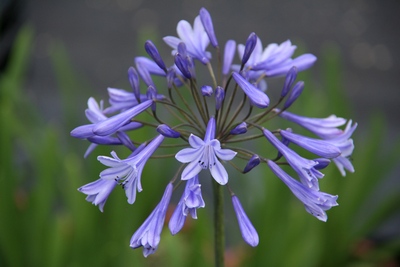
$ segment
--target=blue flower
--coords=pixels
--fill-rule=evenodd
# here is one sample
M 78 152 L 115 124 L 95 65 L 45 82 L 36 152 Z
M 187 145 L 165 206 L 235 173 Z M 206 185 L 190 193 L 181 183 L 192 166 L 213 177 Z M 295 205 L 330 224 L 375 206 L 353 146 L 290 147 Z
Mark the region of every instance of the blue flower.
M 134 151 L 135 147 L 132 142 L 127 136 L 125 131 L 134 130 L 141 127 L 143 124 L 135 122 L 129 122 L 114 133 L 118 136 L 116 137 L 112 137 L 113 132 L 109 135 L 103 136 L 98 136 L 92 131 L 98 122 L 104 121 L 108 119 L 104 114 L 105 112 L 103 109 L 103 103 L 101 100 L 100 106 L 92 96 L 88 101 L 88 108 L 85 112 L 88 119 L 93 124 L 88 124 L 80 126 L 71 131 L 71 136 L 82 139 L 86 139 L 92 142 L 86 151 L 84 155 L 85 158 L 96 148 L 98 144 L 109 145 L 120 145 L 122 144 Z
M 324 175 L 313 167 L 318 164 L 318 162 L 311 160 L 306 159 L 300 156 L 295 152 L 289 148 L 285 145 L 269 131 L 267 129 L 263 129 L 263 133 L 268 140 L 286 159 L 290 165 L 298 174 L 302 183 L 306 185 L 310 188 L 315 190 L 319 190 L 318 179 L 322 178 Z
M 189 136 L 189 143 L 193 148 L 186 148 L 179 151 L 175 156 L 177 160 L 183 163 L 189 163 L 182 172 L 181 179 L 186 180 L 190 179 L 197 175 L 202 169 L 210 169 L 211 174 L 217 182 L 223 185 L 228 182 L 228 173 L 218 159 L 219 158 L 226 161 L 234 158 L 237 153 L 229 149 L 222 149 L 219 141 L 215 137 L 215 119 L 211 118 L 208 123 L 204 140 L 192 134 Z
M 136 192 L 142 192 L 141 177 L 142 171 L 147 161 L 164 139 L 164 135 L 159 135 L 150 142 L 147 146 L 143 146 L 134 151 L 132 155 L 126 159 L 119 159 L 115 152 L 111 152 L 112 158 L 104 156 L 99 156 L 98 160 L 104 165 L 111 167 L 99 173 L 101 178 L 107 180 L 115 180 L 121 183 L 125 191 L 127 198 L 128 204 L 134 204 L 136 197 Z
M 317 190 L 313 190 L 301 183 L 291 177 L 278 166 L 277 164 L 270 160 L 268 160 L 268 165 L 275 175 L 283 181 L 289 188 L 298 199 L 305 205 L 306 211 L 314 216 L 318 219 L 325 222 L 327 220 L 327 216 L 325 211 L 330 209 L 332 207 L 338 205 L 336 201 L 337 197 Z
M 290 40 L 288 40 L 278 45 L 279 44 L 274 43 L 270 44 L 263 50 L 261 40 L 257 37 L 257 43 L 255 48 L 246 65 L 250 69 L 256 71 L 263 71 L 269 77 L 285 75 L 293 66 L 297 66 L 297 71 L 302 71 L 309 68 L 313 65 L 316 60 L 315 56 L 311 54 L 304 54 L 294 59 L 292 59 L 296 46 L 292 45 Z M 242 57 L 245 50 L 245 46 L 239 43 L 238 48 L 240 57 Z
M 338 147 L 327 141 L 307 137 L 297 134 L 293 133 L 289 131 L 281 130 L 280 133 L 282 136 L 291 142 L 296 144 L 300 146 L 317 155 L 326 158 L 334 158 L 338 157 L 341 153 L 341 151 Z
M 160 241 L 160 237 L 164 223 L 167 209 L 169 204 L 172 193 L 173 186 L 170 182 L 166 188 L 163 196 L 160 202 L 149 216 L 145 221 L 132 236 L 130 242 L 130 247 L 134 249 L 141 247 L 143 247 L 143 254 L 146 258 L 149 255 L 154 253 L 157 249 Z
M 321 138 L 326 139 L 330 139 L 340 136 L 344 131 L 338 128 L 346 123 L 346 119 L 338 117 L 335 115 L 331 115 L 326 118 L 313 118 L 297 115 L 287 111 L 284 111 L 280 113 L 280 109 L 274 109 L 275 112 L 279 113 L 279 116 L 285 119 L 295 123 L 301 126 L 310 131 Z
M 107 199 L 109 195 L 113 190 L 118 183 L 114 180 L 109 180 L 104 179 L 100 179 L 85 185 L 84 185 L 77 190 L 87 195 L 86 200 L 93 203 L 94 205 L 98 206 L 101 212 L 103 212 L 103 209 Z
M 254 86 L 238 73 L 235 72 L 231 75 L 233 75 L 233 77 L 237 83 L 239 85 L 250 100 L 253 105 L 259 108 L 265 108 L 269 106 L 270 101 L 267 95 Z
M 342 176 L 346 176 L 346 170 L 353 173 L 354 172 L 354 168 L 349 158 L 352 155 L 354 148 L 353 140 L 350 138 L 357 126 L 356 122 L 352 127 L 352 120 L 349 120 L 348 124 L 342 134 L 334 138 L 325 140 L 339 148 L 341 152 L 341 155 L 337 157 L 332 159 L 335 164 L 338 168 Z
M 114 133 L 120 130 L 120 128 L 130 123 L 133 118 L 144 111 L 153 104 L 153 100 L 147 100 L 135 106 L 116 115 L 105 120 L 103 120 L 95 124 L 93 128 L 93 132 L 95 135 L 106 136 Z
M 182 228 L 186 219 L 187 215 L 190 214 L 193 219 L 197 219 L 197 209 L 205 207 L 205 204 L 201 192 L 201 186 L 198 179 L 197 175 L 191 179 L 187 180 L 185 189 L 180 200 L 171 217 L 169 223 L 169 229 L 173 235 L 177 234 Z
M 249 245 L 254 247 L 258 245 L 259 241 L 259 237 L 257 232 L 245 212 L 239 200 L 235 194 L 231 198 L 234 209 L 242 236 L 246 243 L 250 244 Z
M 166 44 L 173 48 L 172 55 L 176 54 L 179 43 L 184 42 L 187 48 L 187 51 L 191 57 L 200 61 L 204 64 L 207 64 L 211 58 L 211 53 L 207 52 L 206 49 L 210 41 L 208 36 L 201 21 L 200 16 L 196 16 L 193 27 L 187 21 L 183 20 L 179 21 L 177 27 L 177 31 L 179 38 L 171 36 L 167 36 L 163 38 Z

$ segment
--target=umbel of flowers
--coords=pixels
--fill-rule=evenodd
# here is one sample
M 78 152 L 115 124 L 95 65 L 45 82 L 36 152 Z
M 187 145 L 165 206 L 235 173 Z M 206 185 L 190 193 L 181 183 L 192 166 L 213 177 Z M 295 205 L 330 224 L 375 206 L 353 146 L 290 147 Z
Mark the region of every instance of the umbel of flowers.
M 215 35 L 212 20 L 207 10 L 202 8 L 192 24 L 182 19 L 177 26 L 178 37 L 168 36 L 163 39 L 172 49 L 172 64 L 169 68 L 153 43 L 149 40 L 143 45 L 149 57 L 136 57 L 135 66 L 128 69 L 128 78 L 131 85 L 131 90 L 108 88 L 109 106 L 105 108 L 103 102 L 90 97 L 85 114 L 90 123 L 76 128 L 70 133 L 74 137 L 87 140 L 91 143 L 85 154 L 86 158 L 98 145 L 123 146 L 132 152 L 127 158 L 121 158 L 113 151 L 110 156 L 97 156 L 98 160 L 107 168 L 100 173 L 100 178 L 77 189 L 87 195 L 86 199 L 103 210 L 109 194 L 118 186 L 124 189 L 129 205 L 134 203 L 138 192 L 143 190 L 141 183 L 143 169 L 150 158 L 158 158 L 159 165 L 166 157 L 175 157 L 177 173 L 170 181 L 161 175 L 156 181 L 167 186 L 158 205 L 133 235 L 130 242 L 132 248 L 143 247 L 143 253 L 146 257 L 157 250 L 167 211 L 174 188 L 180 185 L 184 186 L 183 193 L 169 221 L 169 230 L 174 236 L 183 228 L 187 216 L 197 219 L 197 209 L 206 207 L 202 194 L 202 180 L 212 177 L 218 188 L 228 188 L 244 242 L 256 247 L 260 238 L 244 210 L 238 198 L 229 185 L 229 175 L 225 167 L 228 163 L 233 166 L 232 170 L 247 173 L 260 164 L 266 164 L 272 171 L 304 205 L 306 211 L 321 221 L 327 221 L 326 211 L 337 204 L 337 196 L 319 191 L 319 180 L 325 175 L 320 171 L 333 162 L 343 176 L 348 172 L 354 172 L 350 157 L 354 148 L 351 136 L 358 125 L 349 120 L 331 115 L 324 118 L 302 116 L 288 111 L 305 87 L 302 81 L 296 81 L 297 73 L 311 67 L 317 58 L 309 53 L 293 58 L 296 47 L 288 40 L 280 44 L 273 43 L 264 48 L 256 33 L 251 33 L 244 44 L 238 44 L 233 40 L 228 40 L 222 50 Z M 290 129 L 268 129 L 270 119 L 285 120 L 302 127 L 310 132 L 310 136 L 303 136 Z M 268 77 L 284 77 L 284 83 L 280 89 L 280 96 L 272 103 L 266 93 Z M 144 127 L 152 128 L 154 134 L 147 140 L 139 142 L 134 131 Z M 291 149 L 298 146 L 316 156 L 307 159 Z M 273 157 L 267 155 L 262 143 L 268 143 L 277 150 Z M 164 81 L 156 84 L 153 80 L 154 76 L 163 77 Z M 200 79 L 196 79 L 200 68 L 204 69 Z M 293 169 L 294 178 L 286 172 L 288 168 Z M 237 52 L 239 62 L 233 62 Z M 198 175 L 204 171 L 211 175 Z

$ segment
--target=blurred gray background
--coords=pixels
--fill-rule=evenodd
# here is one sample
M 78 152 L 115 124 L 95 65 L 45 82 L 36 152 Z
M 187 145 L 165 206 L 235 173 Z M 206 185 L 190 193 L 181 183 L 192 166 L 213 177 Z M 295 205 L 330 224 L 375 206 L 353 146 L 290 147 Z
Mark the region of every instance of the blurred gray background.
M 58 41 L 63 43 L 75 69 L 88 83 L 88 93 L 83 93 L 82 102 L 86 102 L 87 96 L 105 97 L 105 89 L 109 86 L 115 86 L 126 82 L 126 72 L 129 66 L 133 65 L 133 57 L 146 54 L 137 39 L 141 30 L 145 29 L 155 34 L 154 41 L 165 56 L 171 51 L 162 41 L 162 37 L 168 35 L 176 35 L 176 25 L 179 20 L 184 19 L 192 23 L 201 6 L 207 7 L 212 16 L 217 36 L 221 46 L 229 38 L 234 39 L 239 43 L 244 43 L 248 35 L 253 31 L 261 38 L 264 46 L 273 42 L 280 43 L 288 39 L 319 57 L 327 46 L 333 46 L 339 49 L 343 66 L 343 87 L 354 109 L 354 120 L 360 123 L 360 130 L 364 129 L 370 115 L 378 111 L 383 113 L 391 125 L 390 138 L 395 137 L 400 129 L 398 116 L 399 112 L 400 93 L 398 88 L 400 69 L 400 1 L 393 0 L 383 1 L 374 0 L 338 1 L 305 0 L 301 1 L 288 0 L 258 1 L 188 1 L 100 0 L 75 0 L 63 1 L 37 0 L 25 2 L 24 20 L 32 24 L 37 35 L 33 45 L 33 57 L 28 79 L 27 88 L 50 121 L 58 118 L 57 103 L 58 91 L 50 59 L 51 44 Z M 316 81 L 320 78 L 317 70 L 322 67 L 320 60 L 313 69 Z M 84 106 L 76 106 L 83 110 Z

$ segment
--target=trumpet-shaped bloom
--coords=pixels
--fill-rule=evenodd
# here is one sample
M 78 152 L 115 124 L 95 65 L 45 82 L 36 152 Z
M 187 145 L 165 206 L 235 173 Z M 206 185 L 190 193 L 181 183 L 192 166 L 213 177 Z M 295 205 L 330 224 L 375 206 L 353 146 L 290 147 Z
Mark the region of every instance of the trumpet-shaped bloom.
M 94 205 L 98 206 L 101 212 L 103 212 L 103 209 L 107 199 L 109 195 L 113 190 L 118 183 L 114 180 L 107 180 L 103 179 L 99 179 L 86 185 L 84 185 L 77 190 L 87 195 L 86 200 L 93 203 Z
M 342 134 L 344 131 L 338 128 L 346 123 L 346 119 L 338 117 L 334 115 L 330 115 L 329 117 L 325 118 L 313 118 L 297 115 L 287 111 L 284 111 L 279 114 L 279 116 L 287 120 L 295 123 L 303 127 L 323 139 L 329 139 L 334 138 Z M 275 112 L 280 112 L 280 109 L 274 109 Z
M 352 155 L 354 148 L 353 140 L 350 138 L 357 126 L 356 122 L 352 127 L 352 120 L 349 121 L 345 129 L 341 135 L 331 139 L 325 140 L 328 142 L 338 147 L 341 151 L 341 155 L 337 157 L 332 159 L 335 164 L 338 168 L 342 176 L 346 176 L 346 170 L 350 172 L 354 172 L 354 168 L 349 158 Z
M 97 123 L 109 119 L 104 115 L 105 111 L 103 108 L 103 102 L 101 101 L 99 105 L 93 97 L 90 97 L 88 101 L 88 108 L 85 112 L 88 119 L 93 124 L 88 124 L 80 126 L 71 131 L 70 135 L 77 138 L 86 139 L 93 143 L 89 146 L 84 155 L 85 158 L 96 148 L 98 144 L 111 145 L 120 145 L 122 144 L 134 151 L 135 147 L 132 142 L 127 136 L 126 131 L 133 130 L 141 127 L 143 125 L 141 123 L 133 122 L 128 123 L 115 132 L 118 137 L 113 137 L 109 135 L 103 136 L 99 136 L 94 134 L 93 130 Z
M 99 155 L 98 160 L 104 165 L 110 167 L 100 173 L 100 178 L 108 180 L 116 180 L 121 183 L 125 191 L 127 198 L 128 204 L 133 204 L 136 199 L 136 192 L 142 192 L 141 177 L 142 171 L 147 161 L 154 152 L 159 146 L 164 139 L 164 135 L 160 135 L 155 138 L 146 146 L 144 148 L 135 150 L 131 156 L 126 159 L 119 159 L 115 152 L 111 153 L 112 157 L 100 156 Z
M 277 164 L 270 160 L 268 160 L 268 165 L 275 175 L 283 181 L 289 188 L 298 199 L 305 205 L 306 211 L 314 216 L 318 219 L 325 222 L 327 220 L 327 216 L 325 211 L 330 209 L 332 207 L 338 205 L 336 201 L 337 197 L 326 193 L 311 189 L 294 179 L 281 169 Z
M 254 247 L 258 245 L 259 241 L 259 237 L 257 232 L 245 212 L 239 200 L 236 195 L 233 195 L 231 199 L 238 222 L 239 226 L 242 236 L 246 243 L 250 244 L 249 245 Z
M 202 62 L 203 64 L 207 64 L 211 58 L 211 53 L 207 52 L 206 49 L 210 42 L 209 38 L 201 21 L 200 15 L 194 19 L 193 29 L 189 22 L 182 20 L 178 23 L 177 28 L 177 33 L 179 38 L 171 36 L 167 36 L 163 38 L 166 44 L 173 48 L 172 55 L 176 54 L 179 43 L 183 42 L 186 45 L 188 54 L 193 58 L 198 60 Z
M 186 186 L 181 198 L 175 210 L 170 219 L 169 224 L 169 229 L 173 235 L 177 234 L 182 228 L 186 219 L 187 215 L 190 214 L 193 219 L 197 219 L 197 209 L 205 207 L 205 204 L 201 192 L 201 186 L 198 179 L 197 175 L 186 182 Z
M 218 158 L 226 161 L 234 158 L 237 153 L 229 149 L 222 149 L 219 141 L 215 137 L 215 119 L 211 118 L 208 123 L 204 140 L 192 134 L 189 136 L 189 143 L 193 148 L 185 148 L 178 152 L 175 156 L 177 160 L 183 163 L 189 163 L 182 172 L 181 179 L 186 180 L 193 178 L 196 175 L 203 169 L 209 169 L 212 176 L 217 182 L 223 185 L 228 182 L 228 173 L 221 163 L 219 162 Z
M 314 166 L 318 165 L 318 162 L 311 160 L 306 159 L 300 156 L 294 151 L 289 148 L 285 145 L 269 131 L 263 128 L 264 135 L 270 142 L 286 159 L 290 165 L 298 174 L 302 183 L 306 185 L 310 188 L 315 190 L 319 190 L 318 179 L 322 178 L 324 175 L 316 169 L 315 170 Z
M 317 155 L 326 158 L 334 158 L 338 157 L 341 153 L 341 151 L 338 147 L 327 141 L 307 137 L 297 134 L 293 133 L 289 131 L 281 130 L 280 133 L 282 136 L 291 142 L 296 144 L 300 146 Z
M 103 120 L 95 124 L 93 128 L 93 133 L 102 136 L 106 136 L 114 133 L 118 131 L 122 127 L 130 123 L 133 118 L 144 111 L 153 104 L 153 100 L 147 100 L 135 106 L 116 115 L 105 120 Z
M 130 241 L 130 247 L 134 249 L 136 248 L 143 247 L 143 254 L 146 258 L 149 255 L 154 253 L 157 249 L 160 241 L 160 237 L 164 223 L 167 210 L 170 200 L 172 194 L 173 186 L 170 182 L 165 190 L 164 194 L 160 202 L 149 216 L 145 221 L 133 235 Z
M 307 69 L 313 65 L 316 60 L 315 56 L 311 54 L 304 54 L 294 59 L 292 59 L 296 46 L 291 44 L 291 40 L 288 40 L 278 45 L 279 44 L 274 43 L 270 44 L 263 50 L 261 40 L 257 37 L 257 43 L 255 48 L 252 54 L 246 64 L 249 69 L 256 71 L 263 71 L 268 77 L 285 75 L 293 66 L 296 66 L 298 72 Z M 242 59 L 245 49 L 245 45 L 239 44 L 238 47 L 239 54 Z

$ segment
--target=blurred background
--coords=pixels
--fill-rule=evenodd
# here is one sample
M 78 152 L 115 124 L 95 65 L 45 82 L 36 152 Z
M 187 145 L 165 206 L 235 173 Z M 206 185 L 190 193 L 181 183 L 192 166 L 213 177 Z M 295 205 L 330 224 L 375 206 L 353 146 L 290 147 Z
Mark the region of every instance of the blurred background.
M 106 99 L 106 87 L 129 88 L 126 72 L 136 56 L 146 55 L 143 46 L 145 40 L 152 39 L 166 59 L 171 50 L 162 42 L 162 37 L 176 34 L 176 25 L 182 18 L 192 23 L 201 6 L 206 7 L 211 14 L 220 45 L 230 38 L 243 44 L 250 33 L 255 31 L 265 46 L 269 43 L 280 43 L 288 39 L 298 46 L 299 53 L 308 52 L 318 56 L 317 63 L 300 77 L 306 81 L 306 91 L 297 107 L 301 111 L 306 110 L 320 118 L 333 113 L 360 123 L 354 137 L 356 148 L 353 158 L 356 172 L 343 178 L 332 165 L 327 171 L 323 186 L 330 193 L 339 195 L 339 206 L 328 212 L 329 220 L 324 224 L 309 215 L 286 188 L 273 179 L 261 182 L 243 182 L 239 195 L 260 236 L 260 245 L 255 249 L 247 247 L 241 239 L 229 202 L 227 202 L 227 266 L 400 266 L 400 181 L 399 103 L 400 43 L 400 2 L 393 0 L 322 1 L 314 0 L 292 1 L 202 1 L 86 0 L 54 1 L 0 0 L 0 121 L 1 125 L 0 198 L 0 266 L 162 266 L 205 266 L 212 263 L 212 205 L 201 211 L 199 220 L 190 222 L 184 232 L 173 237 L 164 229 L 159 252 L 144 260 L 140 250 L 130 251 L 128 244 L 130 236 L 156 205 L 164 189 L 164 184 L 154 189 L 156 182 L 148 180 L 146 189 L 140 196 L 141 200 L 131 206 L 127 204 L 122 193 L 116 190 L 107 202 L 104 214 L 84 200 L 85 196 L 75 189 L 96 179 L 102 168 L 93 155 L 84 161 L 83 156 L 87 143 L 69 137 L 71 129 L 86 122 L 85 113 L 87 98 Z M 98 149 L 95 154 L 108 155 L 110 148 Z M 147 168 L 145 174 L 157 178 L 155 171 Z M 263 177 L 264 168 L 253 174 Z M 174 165 L 169 172 L 174 175 Z M 248 197 L 249 192 L 258 192 Z

